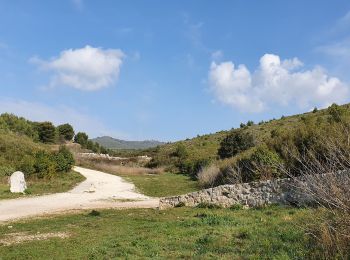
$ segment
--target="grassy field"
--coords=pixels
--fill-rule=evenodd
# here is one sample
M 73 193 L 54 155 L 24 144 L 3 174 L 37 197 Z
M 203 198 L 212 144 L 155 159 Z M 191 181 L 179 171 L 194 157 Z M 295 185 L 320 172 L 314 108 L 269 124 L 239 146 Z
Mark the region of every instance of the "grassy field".
M 26 194 L 15 193 L 11 193 L 9 189 L 10 189 L 9 184 L 0 181 L 0 199 L 5 199 L 22 197 L 26 196 L 47 194 L 52 193 L 63 192 L 67 191 L 71 189 L 76 185 L 81 182 L 85 179 L 82 175 L 73 171 L 68 173 L 58 175 L 53 177 L 49 180 L 45 179 L 31 179 L 27 180 L 27 184 L 28 190 L 27 188 Z
M 117 210 L 105 210 L 97 214 L 85 213 L 11 223 L 12 229 L 7 228 L 9 224 L 0 226 L 0 259 L 113 259 L 117 258 L 136 259 L 154 258 L 159 259 L 172 258 L 219 259 L 305 259 L 310 249 L 310 245 L 302 227 L 307 223 L 312 221 L 313 215 L 318 214 L 317 210 L 273 207 L 256 210 L 244 210 L 188 208 L 179 208 L 163 211 L 149 209 Z M 35 237 L 44 237 L 46 233 L 52 235 L 56 234 L 64 234 L 66 238 L 54 238 L 38 241 Z M 17 244 L 10 244 L 21 238 L 28 241 L 23 241 Z
M 160 197 L 178 195 L 185 194 L 199 189 L 198 182 L 193 180 L 190 177 L 179 174 L 165 173 L 164 174 L 152 175 L 136 175 L 132 176 L 128 175 L 120 175 L 130 182 L 134 183 L 137 189 L 142 193 L 148 196 L 156 197 Z

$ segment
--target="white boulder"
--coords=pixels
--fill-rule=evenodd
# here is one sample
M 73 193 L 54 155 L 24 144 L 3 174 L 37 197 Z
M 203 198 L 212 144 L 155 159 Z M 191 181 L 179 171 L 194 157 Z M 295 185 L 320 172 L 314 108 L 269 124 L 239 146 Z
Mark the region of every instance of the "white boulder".
M 15 171 L 10 177 L 10 191 L 13 193 L 24 193 L 24 192 L 27 188 L 26 182 L 25 180 L 24 173 L 19 171 Z

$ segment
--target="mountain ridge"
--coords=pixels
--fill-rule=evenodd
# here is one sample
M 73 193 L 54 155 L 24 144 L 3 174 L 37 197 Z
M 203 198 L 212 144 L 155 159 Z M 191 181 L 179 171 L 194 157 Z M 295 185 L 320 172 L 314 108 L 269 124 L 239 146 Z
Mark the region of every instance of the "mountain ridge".
M 129 141 L 115 138 L 108 136 L 100 136 L 102 137 L 97 137 L 92 139 L 92 141 L 96 142 L 105 147 L 105 148 L 117 150 L 128 149 L 132 150 L 135 149 L 143 149 L 152 148 L 161 145 L 165 144 L 165 142 L 154 140 L 133 141 Z

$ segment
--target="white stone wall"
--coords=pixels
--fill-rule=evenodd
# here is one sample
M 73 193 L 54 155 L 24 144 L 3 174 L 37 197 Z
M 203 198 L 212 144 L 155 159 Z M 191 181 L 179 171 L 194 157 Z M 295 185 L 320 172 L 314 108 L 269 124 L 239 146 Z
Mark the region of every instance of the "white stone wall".
M 296 182 L 288 178 L 283 179 L 279 179 L 248 183 L 228 185 L 224 185 L 212 188 L 202 190 L 184 195 L 165 198 L 160 198 L 160 209 L 164 209 L 179 206 L 189 206 L 191 207 L 196 206 L 201 203 L 206 203 L 218 205 L 225 207 L 229 207 L 237 204 L 249 207 L 256 207 L 271 204 L 303 204 L 311 202 L 311 198 L 299 192 L 297 187 L 295 184 Z

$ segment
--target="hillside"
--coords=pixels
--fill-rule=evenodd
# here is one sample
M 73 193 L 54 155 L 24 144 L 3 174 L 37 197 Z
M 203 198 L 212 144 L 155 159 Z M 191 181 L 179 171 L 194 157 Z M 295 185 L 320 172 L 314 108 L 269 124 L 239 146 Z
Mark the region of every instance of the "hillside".
M 45 143 L 41 141 L 45 138 L 51 135 L 54 141 L 56 138 L 56 128 L 47 122 L 40 123 L 31 121 L 8 114 L 2 114 L 0 117 L 0 199 L 24 196 L 24 194 L 13 194 L 9 192 L 8 178 L 14 171 L 22 171 L 25 175 L 27 186 L 26 194 L 39 195 L 37 194 L 60 192 L 69 190 L 85 178 L 79 174 L 71 171 L 74 162 L 73 156 L 64 146 L 60 147 L 59 143 Z M 40 126 L 50 126 L 44 128 Z
M 144 149 L 156 147 L 165 144 L 162 142 L 153 140 L 137 141 L 128 141 L 117 139 L 108 136 L 104 136 L 102 137 L 98 137 L 91 140 L 95 142 L 108 149 L 122 150 L 123 149 L 127 150 L 130 149 Z
M 325 128 L 329 127 L 328 123 L 330 116 L 328 109 L 323 109 L 296 115 L 288 116 L 283 116 L 279 119 L 272 119 L 268 121 L 257 123 L 250 122 L 246 124 L 242 124 L 240 128 L 199 136 L 194 138 L 166 144 L 159 147 L 147 150 L 147 154 L 155 159 L 152 162 L 151 167 L 160 166 L 165 166 L 171 171 L 180 171 L 186 174 L 186 171 L 179 169 L 185 164 L 193 166 L 196 162 L 207 161 L 216 161 L 220 167 L 231 163 L 239 158 L 243 157 L 248 153 L 263 144 L 268 144 L 272 146 L 274 142 L 279 142 L 278 145 L 282 145 L 283 141 L 276 141 L 278 136 L 292 134 L 293 131 L 299 130 L 306 125 L 319 125 Z M 255 142 L 255 146 L 248 151 L 237 154 L 234 158 L 221 160 L 218 156 L 218 151 L 220 144 L 227 135 L 234 132 L 241 132 L 251 134 L 254 138 Z M 350 120 L 350 116 L 348 113 L 350 105 L 346 104 L 338 107 L 347 112 L 343 115 Z M 182 159 L 176 154 L 179 147 L 184 150 L 185 155 Z

